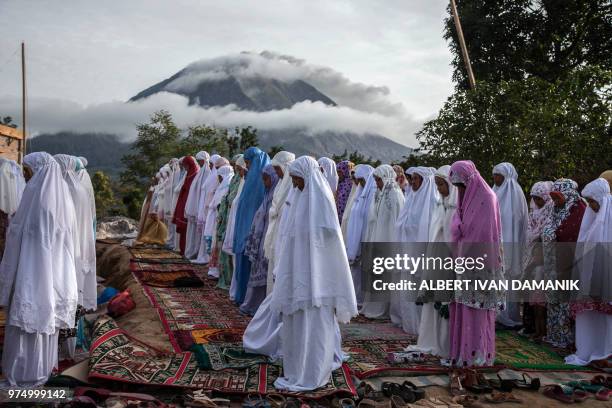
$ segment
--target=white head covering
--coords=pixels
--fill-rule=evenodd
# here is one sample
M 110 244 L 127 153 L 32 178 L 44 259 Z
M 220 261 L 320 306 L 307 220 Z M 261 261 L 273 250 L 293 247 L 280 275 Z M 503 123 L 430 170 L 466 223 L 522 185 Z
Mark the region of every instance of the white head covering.
M 76 173 L 77 165 L 77 158 L 73 156 L 63 154 L 59 154 L 54 156 L 62 171 L 63 177 L 68 186 L 73 203 L 76 216 L 77 237 L 75 241 L 75 256 L 77 279 L 79 294 L 78 303 L 88 310 L 96 309 L 97 305 L 96 278 L 96 261 L 95 232 L 93 228 L 96 213 L 92 213 L 92 209 L 89 194 L 81 183 L 79 178 Z
M 318 161 L 318 163 L 323 170 L 323 173 L 333 193 L 335 194 L 338 184 L 339 177 L 337 172 L 336 163 L 331 159 L 327 157 L 321 157 Z
M 504 162 L 495 166 L 492 173 L 504 176 L 504 180 L 501 186 L 494 185 L 492 188 L 498 198 L 502 220 L 502 228 L 503 242 L 524 242 L 527 224 L 527 215 L 528 213 L 526 199 L 521 187 L 518 183 L 518 175 L 514 167 L 511 163 Z
M 339 322 L 346 323 L 357 314 L 357 304 L 348 261 L 345 253 L 334 198 L 325 178 L 320 171 L 318 163 L 310 156 L 303 156 L 291 163 L 289 170 L 290 174 L 304 179 L 304 191 L 295 190 L 293 201 L 288 214 L 287 228 L 282 231 L 282 249 L 275 270 L 276 281 L 272 296 L 271 308 L 277 312 L 289 314 L 302 310 L 323 306 L 333 307 Z
M 25 185 L 25 181 L 21 167 L 15 162 L 11 160 L 0 158 L 0 210 L 6 214 L 11 215 L 17 210 Z
M 582 192 L 582 196 L 596 201 L 599 205 L 599 209 L 596 213 L 590 206 L 586 210 L 580 228 L 576 253 L 576 261 L 580 275 L 580 286 L 582 291 L 587 292 L 593 297 L 598 297 L 604 301 L 610 302 L 612 295 L 612 263 L 610 262 L 612 245 L 612 197 L 609 182 L 602 178 L 598 178 L 586 185 Z
M 422 179 L 421 185 L 417 191 L 410 189 L 412 193 L 407 194 L 405 204 L 399 216 L 396 224 L 397 238 L 400 242 L 428 242 L 429 236 L 430 225 L 435 207 L 439 197 L 435 183 L 434 175 L 429 167 L 418 167 L 411 169 L 411 174 L 418 174 Z
M 85 157 L 81 156 L 77 158 L 81 161 L 81 162 L 84 168 L 86 168 L 88 165 L 88 161 Z
M 214 154 L 210 157 L 210 161 L 213 165 L 209 172 L 208 176 L 206 176 L 206 180 L 203 180 L 201 185 L 199 206 L 198 215 L 198 222 L 201 226 L 206 223 L 210 211 L 210 207 L 215 191 L 219 184 L 219 181 L 217 176 L 218 170 L 216 166 L 221 157 L 220 155 Z M 206 231 L 206 235 L 211 235 L 211 226 L 209 226 Z
M 264 241 L 264 253 L 269 263 L 274 263 L 274 246 L 278 231 L 278 222 L 285 202 L 292 186 L 292 181 L 288 169 L 289 164 L 295 160 L 295 154 L 285 151 L 280 151 L 275 155 L 271 161 L 271 165 L 281 167 L 283 171 L 283 177 L 279 182 L 276 187 L 273 194 L 272 203 L 269 210 L 268 227 Z
M 209 161 L 210 157 L 208 153 L 204 151 L 201 151 L 196 154 L 196 161 L 204 161 L 204 162 L 191 184 L 185 208 L 185 215 L 188 220 L 195 221 L 198 216 L 198 212 L 200 208 L 201 190 L 203 184 L 210 173 Z
M 9 307 L 7 314 L 7 324 L 18 327 L 29 333 L 55 334 L 57 328 L 74 328 L 78 294 L 75 268 L 74 239 L 76 235 L 76 217 L 69 189 L 62 175 L 59 164 L 48 153 L 38 152 L 24 156 L 24 163 L 33 170 L 34 175 L 28 182 L 18 209 L 11 221 L 7 234 L 4 256 L 0 265 L 0 305 Z
M 521 187 L 517 181 L 518 175 L 514 167 L 511 163 L 504 162 L 495 166 L 492 173 L 504 176 L 504 180 L 501 186 L 494 185 L 492 188 L 496 194 L 499 202 L 502 225 L 502 241 L 504 244 L 504 261 L 507 273 L 511 276 L 518 276 L 522 274 L 523 258 L 522 246 L 527 240 L 528 211 L 526 199 Z
M 211 207 L 216 208 L 220 204 L 222 199 L 228 192 L 230 183 L 234 173 L 233 167 L 226 165 L 226 166 L 220 167 L 217 172 L 217 176 L 221 176 L 222 180 L 218 187 L 216 189 L 212 200 Z
M 381 165 L 374 170 L 373 175 L 381 178 L 384 184 L 382 190 L 376 190 L 374 202 L 370 207 L 368 214 L 367 229 L 364 241 L 371 242 L 393 242 L 395 239 L 395 223 L 400 212 L 404 204 L 405 199 L 402 191 L 396 181 L 397 176 L 394 169 L 388 165 Z
M 352 262 L 360 255 L 361 243 L 365 235 L 367 217 L 369 213 L 370 206 L 374 199 L 376 191 L 376 184 L 373 175 L 374 168 L 368 165 L 356 166 L 355 173 L 355 179 L 366 179 L 365 186 L 359 185 L 350 213 L 347 234 L 347 243 L 346 243 L 348 259 Z
M 438 177 L 445 180 L 448 187 L 449 194 L 445 197 L 439 196 L 434 209 L 430 226 L 429 242 L 452 242 L 451 231 L 451 221 L 457 207 L 458 197 L 458 189 L 451 182 L 449 177 L 450 169 L 450 165 L 444 165 L 435 171 L 434 177 Z

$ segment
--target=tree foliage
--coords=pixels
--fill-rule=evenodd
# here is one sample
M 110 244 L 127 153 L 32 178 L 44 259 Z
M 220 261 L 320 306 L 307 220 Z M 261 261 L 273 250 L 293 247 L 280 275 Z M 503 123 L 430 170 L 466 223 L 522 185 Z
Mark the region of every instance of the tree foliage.
M 344 160 L 348 160 L 355 164 L 355 165 L 360 164 L 368 164 L 374 167 L 379 166 L 382 162 L 379 160 L 375 160 L 371 157 L 366 157 L 362 154 L 356 151 L 349 154 L 346 149 L 341 155 L 333 155 L 332 158 L 335 162 L 339 162 Z
M 612 3 L 608 0 L 495 0 L 457 0 L 457 6 L 469 55 L 477 81 L 498 82 L 504 80 L 520 80 L 534 76 L 550 82 L 556 82 L 580 67 L 597 66 L 608 70 L 612 68 Z M 454 57 L 452 63 L 454 68 L 453 79 L 462 88 L 467 88 L 467 79 L 454 25 L 449 6 L 449 15 L 446 19 L 444 37 L 449 41 Z
M 417 136 L 428 160 L 440 163 L 451 163 L 456 160 L 472 159 L 485 177 L 495 164 L 504 161 L 512 162 L 518 170 L 522 185 L 528 189 L 533 182 L 540 180 L 553 180 L 560 177 L 570 177 L 581 183 L 589 182 L 612 164 L 612 141 L 610 107 L 612 103 L 612 72 L 596 69 L 585 69 L 568 74 L 567 78 L 551 83 L 537 77 L 533 77 L 519 81 L 502 81 L 498 83 L 479 82 L 475 91 L 459 90 L 447 101 L 436 119 L 427 122 Z
M 230 157 L 252 146 L 258 146 L 257 130 L 251 127 L 235 128 L 232 135 L 226 128 L 218 128 L 205 125 L 195 125 L 183 130 L 175 124 L 169 112 L 162 110 L 152 114 L 149 122 L 137 126 L 138 134 L 129 154 L 124 155 L 122 159 L 126 169 L 121 173 L 121 185 L 119 194 L 129 216 L 137 219 L 146 188 L 150 185 L 149 179 L 165 164 L 173 158 L 178 158 L 189 155 L 193 155 L 202 150 Z
M 113 214 L 117 204 L 115 199 L 111 179 L 104 173 L 100 171 L 96 171 L 91 180 L 95 192 L 96 214 L 96 218 L 99 220 L 105 217 Z

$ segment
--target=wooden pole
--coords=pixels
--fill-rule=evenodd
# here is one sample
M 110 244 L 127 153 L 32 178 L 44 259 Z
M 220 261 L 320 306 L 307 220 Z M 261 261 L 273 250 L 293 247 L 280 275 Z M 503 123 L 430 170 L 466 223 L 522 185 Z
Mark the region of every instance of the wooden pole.
M 22 129 L 23 137 L 21 142 L 21 146 L 20 159 L 22 163 L 23 158 L 26 153 L 27 146 L 26 123 L 27 125 L 26 116 L 26 81 L 25 50 L 25 44 L 23 41 L 21 44 L 22 77 Z
M 450 0 L 451 8 L 458 38 L 463 58 L 467 73 L 468 79 L 469 84 L 471 89 L 475 89 L 476 84 L 474 74 L 472 69 L 471 64 L 462 29 L 461 24 L 459 17 L 455 0 Z

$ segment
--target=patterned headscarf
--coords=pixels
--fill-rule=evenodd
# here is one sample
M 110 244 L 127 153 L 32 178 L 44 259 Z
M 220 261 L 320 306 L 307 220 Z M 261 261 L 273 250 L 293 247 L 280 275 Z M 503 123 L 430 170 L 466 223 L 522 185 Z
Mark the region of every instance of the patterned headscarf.
M 563 221 L 568 217 L 573 206 L 580 200 L 580 196 L 577 190 L 578 186 L 576 182 L 570 179 L 561 178 L 554 182 L 553 188 L 551 193 L 557 192 L 563 195 L 565 202 L 561 208 L 554 207 L 542 231 L 542 240 L 546 242 L 556 241 L 556 231 Z
M 554 205 L 549 193 L 553 190 L 553 181 L 541 181 L 534 184 L 531 189 L 530 196 L 541 198 L 545 203 L 543 207 L 538 208 L 533 201 L 533 197 L 531 200 L 527 236 L 528 243 L 538 241 L 546 222 L 550 218 Z
M 351 177 L 351 172 L 354 168 L 354 164 L 347 160 L 339 162 L 336 166 L 338 174 L 343 174 L 343 180 L 339 182 L 336 193 L 336 204 L 339 220 L 341 220 L 353 185 Z

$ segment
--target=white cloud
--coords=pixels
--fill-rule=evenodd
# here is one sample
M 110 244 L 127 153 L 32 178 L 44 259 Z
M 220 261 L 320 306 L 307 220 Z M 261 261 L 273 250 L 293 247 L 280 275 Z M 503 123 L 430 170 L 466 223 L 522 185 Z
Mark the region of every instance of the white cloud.
M 136 124 L 146 123 L 153 112 L 164 109 L 172 113 L 176 123 L 182 128 L 197 124 L 206 124 L 229 128 L 250 125 L 260 130 L 280 130 L 290 128 L 300 128 L 306 130 L 307 134 L 314 135 L 327 131 L 350 132 L 360 135 L 373 133 L 384 135 L 396 141 L 414 146 L 414 133 L 421 124 L 407 116 L 388 116 L 373 112 L 367 113 L 348 107 L 332 107 L 319 102 L 312 103 L 308 101 L 299 103 L 288 109 L 265 112 L 242 111 L 233 106 L 206 108 L 195 106 L 189 106 L 186 98 L 178 95 L 164 92 L 137 102 L 127 103 L 116 101 L 86 106 L 63 100 L 47 98 L 33 98 L 28 104 L 29 121 L 28 128 L 29 134 L 52 133 L 62 131 L 114 133 L 132 141 L 136 135 Z M 0 97 L 0 111 L 12 115 L 18 124 L 20 120 L 18 97 Z

